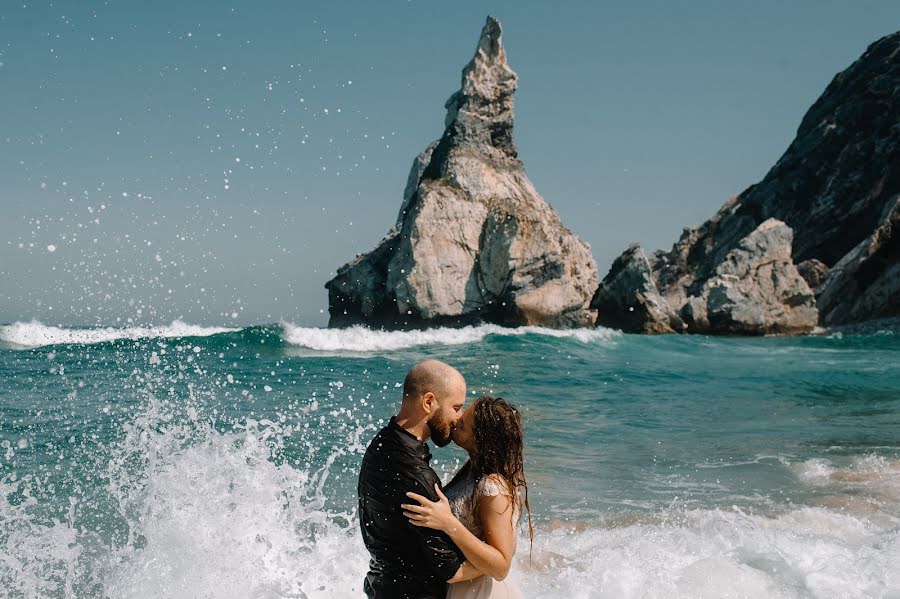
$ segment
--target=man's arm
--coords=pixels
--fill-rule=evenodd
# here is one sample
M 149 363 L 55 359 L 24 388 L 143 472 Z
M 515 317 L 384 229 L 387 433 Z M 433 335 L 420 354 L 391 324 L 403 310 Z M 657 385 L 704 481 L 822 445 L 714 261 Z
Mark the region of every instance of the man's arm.
M 419 540 L 421 549 L 437 578 L 441 580 L 456 580 L 456 576 L 461 574 L 469 576 L 458 580 L 464 580 L 476 577 L 463 568 L 465 559 L 461 551 L 451 540 L 447 534 L 441 531 L 406 524 L 412 529 Z M 437 500 L 437 496 L 434 487 L 435 483 L 441 485 L 437 475 L 429 468 L 415 474 L 412 479 L 411 490 Z M 401 509 L 399 503 L 397 508 Z

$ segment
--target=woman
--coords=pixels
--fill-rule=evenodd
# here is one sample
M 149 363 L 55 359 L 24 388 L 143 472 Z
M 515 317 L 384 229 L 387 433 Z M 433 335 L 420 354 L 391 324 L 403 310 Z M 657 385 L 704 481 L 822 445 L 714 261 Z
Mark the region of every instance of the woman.
M 502 399 L 484 396 L 478 399 L 465 411 L 452 435 L 452 440 L 469 453 L 469 459 L 446 488 L 446 496 L 436 487 L 439 501 L 435 502 L 415 493 L 406 494 L 420 504 L 403 504 L 404 512 L 412 524 L 444 531 L 460 549 L 469 563 L 484 575 L 474 579 L 458 582 L 450 581 L 448 599 L 521 598 L 521 592 L 505 580 L 516 549 L 515 524 L 518 520 L 523 502 L 520 491 L 524 492 L 524 504 L 528 513 L 529 537 L 533 538 L 527 489 L 523 464 L 524 430 L 519 412 Z

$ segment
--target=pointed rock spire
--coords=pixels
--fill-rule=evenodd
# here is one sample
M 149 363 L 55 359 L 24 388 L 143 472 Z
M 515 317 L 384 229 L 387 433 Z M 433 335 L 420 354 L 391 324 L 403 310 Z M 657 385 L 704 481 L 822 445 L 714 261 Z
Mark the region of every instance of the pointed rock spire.
M 396 225 L 375 249 L 340 268 L 335 278 L 328 282 L 330 326 L 363 325 L 390 328 L 410 328 L 437 325 L 456 326 L 479 322 L 560 327 L 591 326 L 597 313 L 588 305 L 599 280 L 596 264 L 587 245 L 576 238 L 560 221 L 559 217 L 535 190 L 518 159 L 512 133 L 514 118 L 513 96 L 518 78 L 507 64 L 498 20 L 488 17 L 473 58 L 463 70 L 461 88 L 448 99 L 444 134 L 414 160 Z
M 488 17 L 481 34 L 475 55 L 463 70 L 460 90 L 453 94 L 445 105 L 447 111 L 445 126 L 453 143 L 470 142 L 484 144 L 486 148 L 495 149 L 512 158 L 516 158 L 517 152 L 513 142 L 514 107 L 513 96 L 517 86 L 517 75 L 507 64 L 500 23 L 494 17 Z

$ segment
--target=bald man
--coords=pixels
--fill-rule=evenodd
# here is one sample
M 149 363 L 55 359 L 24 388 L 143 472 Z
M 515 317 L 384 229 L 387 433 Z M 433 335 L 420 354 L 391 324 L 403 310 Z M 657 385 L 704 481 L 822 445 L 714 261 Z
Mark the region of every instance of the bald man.
M 364 583 L 364 591 L 370 599 L 445 599 L 448 583 L 471 578 L 481 574 L 465 563 L 462 553 L 443 532 L 411 525 L 402 512 L 401 504 L 409 501 L 405 493 L 412 491 L 438 501 L 435 486 L 441 482 L 430 465 L 431 453 L 427 442 L 430 438 L 439 448 L 446 445 L 461 414 L 466 395 L 466 382 L 457 370 L 438 360 L 428 360 L 414 365 L 405 379 L 400 410 L 369 444 L 362 463 L 358 486 L 360 524 L 364 542 L 371 555 L 369 571 Z

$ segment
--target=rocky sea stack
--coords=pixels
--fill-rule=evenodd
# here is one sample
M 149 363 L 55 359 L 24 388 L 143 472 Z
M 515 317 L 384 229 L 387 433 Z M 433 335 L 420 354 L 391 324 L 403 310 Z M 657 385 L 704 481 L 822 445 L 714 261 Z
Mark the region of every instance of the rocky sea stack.
M 900 32 L 879 39 L 849 68 L 838 74 L 803 118 L 794 141 L 764 179 L 724 205 L 709 221 L 686 231 L 669 252 L 658 251 L 648 258 L 638 245 L 631 246 L 614 263 L 591 303 L 599 311 L 598 324 L 640 333 L 787 334 L 807 332 L 818 326 L 842 325 L 900 315 Z
M 376 248 L 340 268 L 328 284 L 330 327 L 342 327 L 356 324 L 394 329 L 414 328 L 433 325 L 458 326 L 477 322 L 558 327 L 592 326 L 597 316 L 589 304 L 598 284 L 598 269 L 587 245 L 575 237 L 561 222 L 556 212 L 543 200 L 525 174 L 513 140 L 513 98 L 518 78 L 507 64 L 498 20 L 487 18 L 475 55 L 462 72 L 462 88 L 448 99 L 444 134 L 414 160 L 396 224 Z

